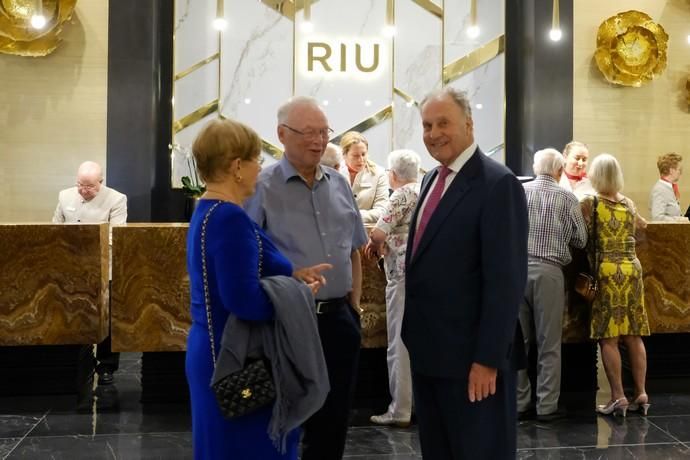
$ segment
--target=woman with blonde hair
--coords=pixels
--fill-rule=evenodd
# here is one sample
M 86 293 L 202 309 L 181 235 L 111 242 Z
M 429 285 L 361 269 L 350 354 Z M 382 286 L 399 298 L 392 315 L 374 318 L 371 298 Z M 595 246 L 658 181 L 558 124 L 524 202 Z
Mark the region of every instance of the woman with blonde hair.
M 388 181 L 384 170 L 368 159 L 368 143 L 365 137 L 359 132 L 351 131 L 344 134 L 341 139 L 340 145 L 344 159 L 345 168 L 340 168 L 340 172 L 347 178 L 351 186 L 355 200 L 359 208 L 363 223 L 367 225 L 375 224 L 384 211 L 388 198 Z
M 562 153 L 565 160 L 564 172 L 561 177 L 560 184 L 563 188 L 574 193 L 579 200 L 588 195 L 593 195 L 594 191 L 591 183 L 587 175 L 587 166 L 589 158 L 589 149 L 587 145 L 581 142 L 575 141 L 570 141 L 564 148 Z
M 645 347 L 641 337 L 650 334 L 648 320 L 644 304 L 642 269 L 635 250 L 635 229 L 646 227 L 646 221 L 640 217 L 632 200 L 621 194 L 623 186 L 623 174 L 618 161 L 612 155 L 602 154 L 593 159 L 588 176 L 597 195 L 585 197 L 581 203 L 583 212 L 589 231 L 588 252 L 591 266 L 598 283 L 598 290 L 592 305 L 590 337 L 599 341 L 603 363 L 611 391 L 611 400 L 607 403 L 596 407 L 597 413 L 625 416 L 628 410 L 641 411 L 645 416 L 650 405 L 645 386 L 647 364 Z M 621 341 L 626 345 L 629 355 L 634 383 L 634 394 L 632 400 L 626 399 L 623 388 L 619 345 Z

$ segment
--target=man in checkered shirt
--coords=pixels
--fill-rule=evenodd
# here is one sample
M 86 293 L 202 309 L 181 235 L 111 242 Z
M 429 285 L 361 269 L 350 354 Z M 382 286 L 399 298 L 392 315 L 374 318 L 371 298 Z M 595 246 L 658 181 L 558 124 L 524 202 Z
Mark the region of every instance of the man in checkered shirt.
M 533 170 L 536 176 L 535 180 L 524 185 L 527 200 L 529 220 L 528 249 L 528 278 L 524 298 L 519 315 L 527 351 L 531 343 L 536 342 L 538 355 L 537 362 L 536 404 L 531 401 L 531 388 L 526 369 L 518 373 L 518 410 L 521 418 L 526 418 L 536 410 L 536 418 L 544 423 L 563 416 L 558 407 L 561 378 L 561 351 L 562 321 L 565 304 L 565 291 L 563 267 L 571 261 L 570 247 L 584 248 L 587 241 L 587 228 L 576 196 L 558 185 L 564 169 L 564 158 L 559 151 L 549 148 L 538 151 L 534 156 Z

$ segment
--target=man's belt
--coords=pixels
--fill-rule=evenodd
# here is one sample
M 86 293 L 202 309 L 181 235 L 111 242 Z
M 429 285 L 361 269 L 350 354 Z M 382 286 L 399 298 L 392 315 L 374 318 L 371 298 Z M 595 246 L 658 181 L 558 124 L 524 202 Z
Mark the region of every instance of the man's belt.
M 340 298 L 336 298 L 321 300 L 316 300 L 315 306 L 317 314 L 327 314 L 339 310 L 339 309 L 348 305 L 347 297 L 342 297 Z

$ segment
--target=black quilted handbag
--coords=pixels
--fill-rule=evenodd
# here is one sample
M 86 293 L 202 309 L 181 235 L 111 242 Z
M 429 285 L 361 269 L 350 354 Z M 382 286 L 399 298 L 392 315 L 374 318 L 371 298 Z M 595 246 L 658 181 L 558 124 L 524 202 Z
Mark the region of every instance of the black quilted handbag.
M 270 369 L 270 362 L 264 359 L 259 359 L 244 365 L 246 366 L 241 370 L 231 374 L 217 382 L 212 387 L 223 415 L 228 418 L 236 418 L 253 412 L 274 402 L 276 397 L 276 392 Z
M 213 390 L 221 411 L 226 418 L 237 418 L 254 412 L 273 403 L 276 398 L 276 390 L 272 376 L 270 363 L 266 358 L 252 360 L 248 358 L 243 368 L 225 377 L 211 386 Z M 211 207 L 207 213 L 202 224 L 201 239 L 202 267 L 206 312 L 213 363 L 215 369 L 216 359 L 208 283 L 208 277 L 206 261 L 206 228 L 210 215 L 220 203 L 220 201 Z M 262 269 L 263 251 L 262 242 L 257 230 L 255 228 L 255 234 L 258 246 L 259 256 L 259 277 L 261 277 Z

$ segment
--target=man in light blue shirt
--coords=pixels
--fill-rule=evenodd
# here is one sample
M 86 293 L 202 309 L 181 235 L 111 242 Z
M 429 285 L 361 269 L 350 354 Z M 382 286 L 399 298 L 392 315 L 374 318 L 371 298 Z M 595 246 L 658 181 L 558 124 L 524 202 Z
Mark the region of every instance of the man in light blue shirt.
M 349 411 L 354 393 L 361 337 L 358 313 L 361 290 L 361 262 L 358 250 L 368 241 L 356 203 L 346 179 L 335 170 L 319 164 L 331 133 L 326 116 L 313 98 L 294 97 L 278 110 L 278 136 L 285 149 L 284 157 L 278 162 L 264 169 L 258 179 L 256 193 L 245 205 L 247 212 L 266 232 L 279 249 L 288 257 L 296 268 L 295 276 L 309 282 L 314 274 L 305 268 L 325 263 L 331 264 L 333 268 L 323 273 L 326 283 L 317 294 L 316 310 L 320 335 L 328 370 L 331 390 L 323 407 L 304 425 L 302 460 L 342 459 L 346 437 Z

